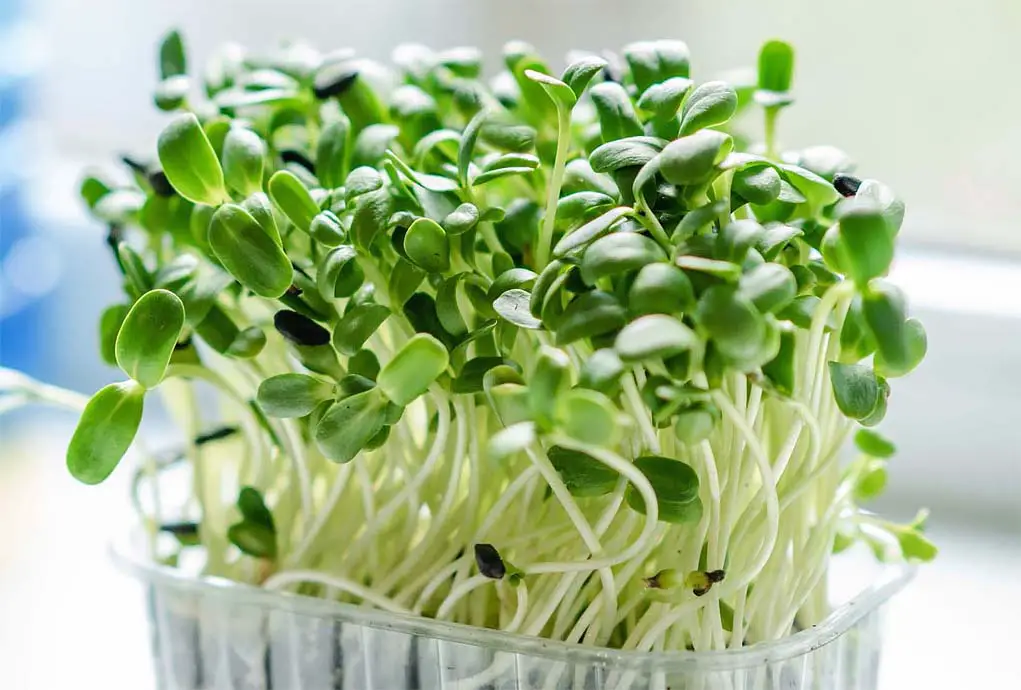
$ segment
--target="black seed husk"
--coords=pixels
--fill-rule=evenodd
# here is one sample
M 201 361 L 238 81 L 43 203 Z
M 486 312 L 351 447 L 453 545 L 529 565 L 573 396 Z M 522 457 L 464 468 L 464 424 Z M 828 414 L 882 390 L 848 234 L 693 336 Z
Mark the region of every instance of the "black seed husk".
M 175 195 L 175 190 L 162 170 L 153 170 L 147 177 L 150 185 L 156 195 L 163 197 L 171 197 Z
M 502 579 L 506 573 L 506 567 L 502 559 L 496 549 L 490 544 L 476 544 L 474 547 L 475 558 L 480 574 L 491 579 Z
M 159 525 L 159 531 L 179 537 L 193 537 L 197 536 L 199 527 L 197 523 L 193 522 L 172 522 Z
M 274 326 L 285 338 L 295 344 L 303 346 L 319 346 L 328 344 L 330 340 L 330 332 L 310 318 L 291 310 L 280 310 L 274 316 Z
M 359 75 L 358 71 L 341 63 L 323 66 L 316 74 L 314 78 L 313 91 L 316 98 L 322 100 L 340 95 L 350 88 Z
M 853 176 L 840 173 L 834 174 L 833 183 L 834 188 L 844 197 L 852 197 L 856 195 L 861 184 L 861 180 Z
M 303 152 L 292 149 L 287 149 L 280 152 L 281 159 L 285 163 L 293 163 L 299 165 L 308 171 L 314 174 L 315 170 L 314 164 Z
M 194 441 L 195 445 L 200 445 L 227 438 L 238 433 L 239 428 L 235 426 L 222 426 L 196 436 Z
M 122 155 L 121 160 L 125 165 L 135 172 L 144 177 L 148 176 L 149 171 L 147 166 L 139 161 L 127 155 Z

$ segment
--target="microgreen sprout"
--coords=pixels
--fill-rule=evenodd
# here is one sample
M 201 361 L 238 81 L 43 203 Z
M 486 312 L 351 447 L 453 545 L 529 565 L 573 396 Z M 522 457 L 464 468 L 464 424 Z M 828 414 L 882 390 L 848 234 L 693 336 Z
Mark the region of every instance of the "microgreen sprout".
M 477 51 L 399 47 L 392 68 L 342 51 L 321 54 L 296 43 L 264 56 L 231 49 L 213 58 L 203 80 L 175 31 L 161 45 L 157 106 L 171 113 L 149 161 L 128 157 L 129 184 L 95 173 L 84 180 L 81 195 L 106 232 L 125 295 L 100 318 L 101 355 L 126 375 L 88 400 L 3 371 L 3 409 L 47 399 L 82 411 L 66 457 L 71 474 L 87 484 L 105 481 L 129 450 L 149 398 L 162 396 L 188 443 L 166 456 L 144 452 L 134 484 L 136 504 L 151 532 L 176 536 L 153 542 L 159 560 L 174 563 L 182 550 L 203 556 L 205 574 L 410 613 L 579 643 L 637 649 L 722 649 L 782 637 L 827 615 L 825 577 L 834 553 L 860 541 L 884 559 L 930 560 L 936 549 L 924 538 L 924 515 L 906 526 L 888 522 L 859 507 L 882 492 L 895 446 L 878 431 L 897 381 L 925 357 L 926 333 L 887 279 L 905 207 L 883 183 L 853 176 L 850 158 L 831 146 L 785 151 L 779 136 L 779 116 L 794 101 L 794 50 L 783 41 L 769 41 L 759 55 L 757 84 L 732 84 L 691 72 L 687 46 L 678 41 L 640 42 L 605 58 L 579 53 L 558 73 L 526 43 L 508 44 L 501 72 L 486 80 Z M 186 467 L 191 471 L 192 500 L 172 506 L 163 490 Z M 197 404 L 199 387 L 220 394 L 216 416 Z M 859 457 L 841 464 L 841 450 L 853 433 Z

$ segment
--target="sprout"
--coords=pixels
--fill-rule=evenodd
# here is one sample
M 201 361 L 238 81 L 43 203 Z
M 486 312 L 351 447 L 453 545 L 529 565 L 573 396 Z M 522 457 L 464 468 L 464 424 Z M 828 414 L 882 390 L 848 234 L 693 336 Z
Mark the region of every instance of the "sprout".
M 644 40 L 604 59 L 579 53 L 559 75 L 526 43 L 507 44 L 502 75 L 484 82 L 478 51 L 402 47 L 391 68 L 346 52 L 321 55 L 301 45 L 256 57 L 232 47 L 214 60 L 201 90 L 178 33 L 162 42 L 157 103 L 176 114 L 154 142 L 155 157 L 126 160 L 135 182 L 117 187 L 91 174 L 81 192 L 111 246 L 124 293 L 99 319 L 100 355 L 127 375 L 87 401 L 6 371 L 0 379 L 0 410 L 43 399 L 74 406 L 82 415 L 66 456 L 71 475 L 92 485 L 108 478 L 132 444 L 147 399 L 165 392 L 174 418 L 188 420 L 182 452 L 146 463 L 136 476 L 136 505 L 153 531 L 175 535 L 153 545 L 170 562 L 185 546 L 205 553 L 206 574 L 279 588 L 309 582 L 306 591 L 383 608 L 594 645 L 670 650 L 692 643 L 697 650 L 734 648 L 788 634 L 825 616 L 824 578 L 832 553 L 860 541 L 884 558 L 929 560 L 936 549 L 923 535 L 924 519 L 897 526 L 859 508 L 882 492 L 895 445 L 877 430 L 897 385 L 926 355 L 927 336 L 901 292 L 886 281 L 905 207 L 883 183 L 851 176 L 851 158 L 830 146 L 784 152 L 777 135 L 779 115 L 794 102 L 794 50 L 781 40 L 762 47 L 755 84 L 695 79 L 685 43 Z M 139 498 L 186 462 L 192 468 L 194 496 L 153 516 Z M 842 469 L 838 449 L 852 434 L 861 456 Z M 752 115 L 764 122 L 764 142 L 744 130 Z M 221 404 L 199 406 L 199 389 L 213 389 Z

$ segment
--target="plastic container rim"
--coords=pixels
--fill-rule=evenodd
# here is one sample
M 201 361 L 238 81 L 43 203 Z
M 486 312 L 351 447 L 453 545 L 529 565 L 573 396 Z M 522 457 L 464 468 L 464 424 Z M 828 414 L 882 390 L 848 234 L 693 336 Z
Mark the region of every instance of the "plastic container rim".
M 229 597 L 232 604 L 257 606 L 320 618 L 329 618 L 382 630 L 401 632 L 510 653 L 538 656 L 554 661 L 600 665 L 620 669 L 655 667 L 667 671 L 696 667 L 703 671 L 728 671 L 751 668 L 800 657 L 829 644 L 851 629 L 864 617 L 882 606 L 913 579 L 917 567 L 910 565 L 888 565 L 874 581 L 818 624 L 782 639 L 724 651 L 696 652 L 685 650 L 643 652 L 594 647 L 403 614 L 296 594 L 271 591 L 219 577 L 195 577 L 171 567 L 155 563 L 130 543 L 128 537 L 111 542 L 109 549 L 110 556 L 119 570 L 143 582 L 205 596 Z

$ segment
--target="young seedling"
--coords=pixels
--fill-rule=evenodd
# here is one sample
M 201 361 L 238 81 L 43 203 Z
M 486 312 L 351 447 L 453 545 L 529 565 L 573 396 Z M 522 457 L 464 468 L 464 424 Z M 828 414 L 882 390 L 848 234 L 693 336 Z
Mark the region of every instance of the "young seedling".
M 170 460 L 143 457 L 135 488 L 158 496 L 176 467 L 190 466 L 195 492 L 186 506 L 137 501 L 145 523 L 176 538 L 172 548 L 204 555 L 204 574 L 279 587 L 301 584 L 304 593 L 563 640 L 643 650 L 723 649 L 780 637 L 826 616 L 825 575 L 835 553 L 861 541 L 883 558 L 930 560 L 936 551 L 923 535 L 924 516 L 906 526 L 886 522 L 858 507 L 883 491 L 894 445 L 878 432 L 894 386 L 924 358 L 927 336 L 899 290 L 886 281 L 905 207 L 880 181 L 854 176 L 848 156 L 831 147 L 785 150 L 777 136 L 778 115 L 793 102 L 794 51 L 786 42 L 770 40 L 760 52 L 756 85 L 731 84 L 691 72 L 687 47 L 679 41 L 640 42 L 623 48 L 623 58 L 582 56 L 557 73 L 526 43 L 508 44 L 501 72 L 486 80 L 478 52 L 398 48 L 394 68 L 341 53 L 288 52 L 213 62 L 205 81 L 190 66 L 180 34 L 171 33 L 161 45 L 158 106 L 174 113 L 156 142 L 158 168 L 131 161 L 134 183 L 120 186 L 94 174 L 82 184 L 82 198 L 104 224 L 125 293 L 100 319 L 102 356 L 127 376 L 87 401 L 5 371 L 3 407 L 50 399 L 83 410 L 66 456 L 71 473 L 86 484 L 106 480 L 130 448 L 148 398 L 161 394 L 185 424 L 186 445 Z M 197 387 L 216 390 L 222 403 L 214 419 L 198 403 Z M 861 456 L 844 467 L 839 454 L 851 434 Z

